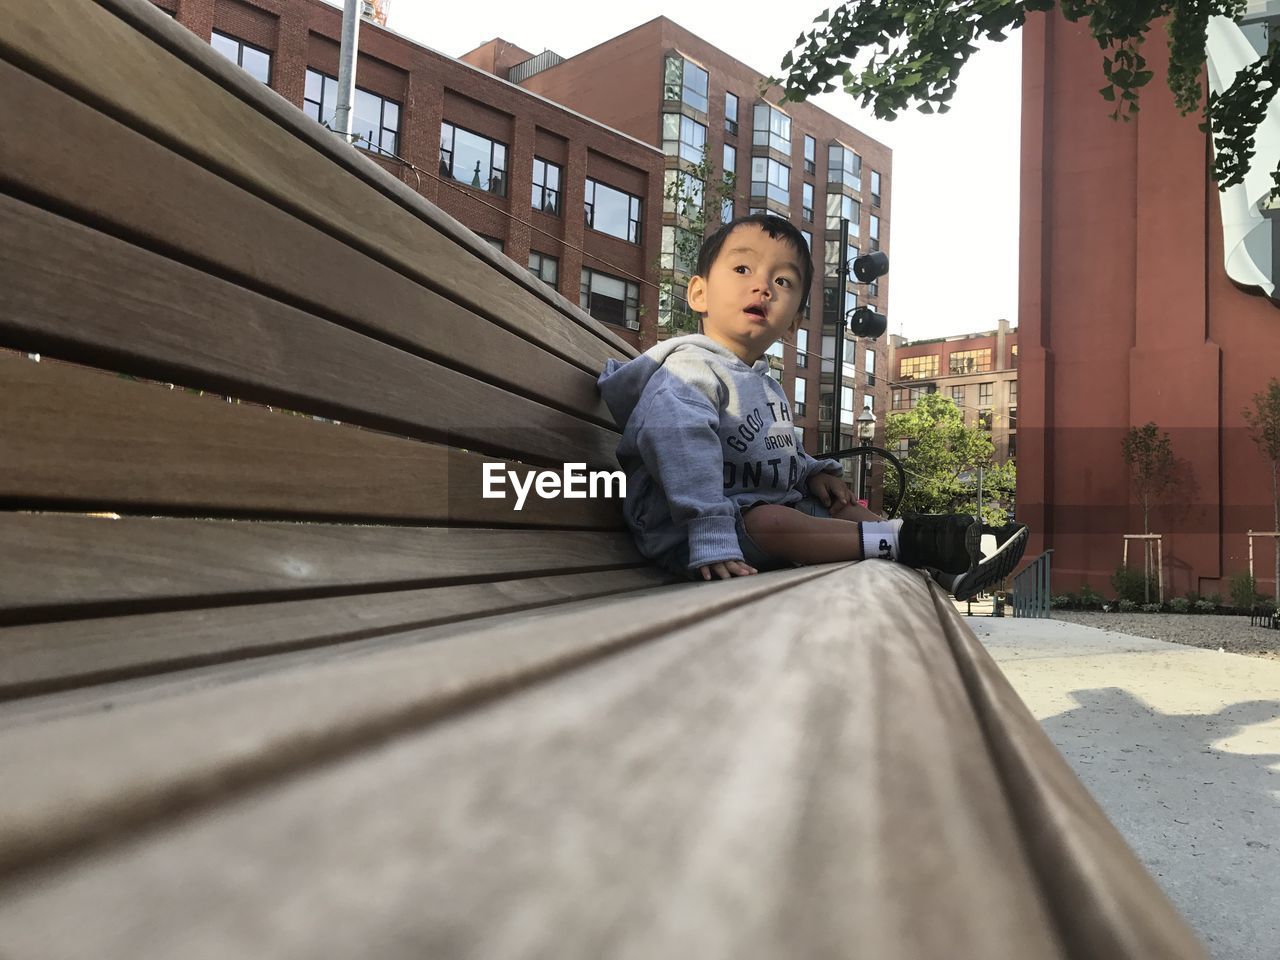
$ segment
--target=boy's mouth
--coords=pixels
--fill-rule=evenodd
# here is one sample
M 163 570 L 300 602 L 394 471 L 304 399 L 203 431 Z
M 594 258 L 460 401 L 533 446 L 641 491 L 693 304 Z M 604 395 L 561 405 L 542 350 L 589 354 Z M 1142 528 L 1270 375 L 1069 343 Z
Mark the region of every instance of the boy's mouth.
M 767 307 L 761 303 L 753 303 L 744 308 L 744 312 L 758 317 L 762 319 L 767 319 Z

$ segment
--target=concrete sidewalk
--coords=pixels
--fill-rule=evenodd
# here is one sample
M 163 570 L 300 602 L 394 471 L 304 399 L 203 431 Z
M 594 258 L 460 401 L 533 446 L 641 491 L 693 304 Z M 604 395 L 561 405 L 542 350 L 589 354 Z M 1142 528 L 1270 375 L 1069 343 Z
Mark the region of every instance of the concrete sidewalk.
M 1215 652 L 1050 620 L 973 618 L 966 619 L 1053 741 L 1163 888 L 1206 943 L 1214 960 L 1277 960 L 1280 956 L 1280 662 Z

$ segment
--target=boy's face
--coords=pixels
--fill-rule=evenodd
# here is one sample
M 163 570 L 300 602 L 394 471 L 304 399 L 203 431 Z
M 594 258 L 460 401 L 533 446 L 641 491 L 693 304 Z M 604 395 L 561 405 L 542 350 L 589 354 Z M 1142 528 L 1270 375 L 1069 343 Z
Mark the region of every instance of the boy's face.
M 753 365 L 773 342 L 794 328 L 803 294 L 800 255 L 784 238 L 772 239 L 759 225 L 743 224 L 729 235 L 706 277 L 696 276 L 690 280 L 687 300 L 693 310 L 704 314 L 703 333 L 731 350 L 746 363 Z

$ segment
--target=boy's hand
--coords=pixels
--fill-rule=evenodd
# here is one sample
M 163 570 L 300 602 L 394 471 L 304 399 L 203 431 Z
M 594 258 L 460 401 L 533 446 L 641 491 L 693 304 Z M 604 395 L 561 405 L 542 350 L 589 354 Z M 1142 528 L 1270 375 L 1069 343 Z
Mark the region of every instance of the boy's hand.
M 808 484 L 810 492 L 821 502 L 823 506 L 829 509 L 835 504 L 847 505 L 854 502 L 852 491 L 844 481 L 834 474 L 823 472 L 816 474 L 810 478 Z
M 729 579 L 736 576 L 744 576 L 756 574 L 758 571 L 754 568 L 741 561 L 731 560 L 702 566 L 698 569 L 703 579 L 709 582 L 712 574 L 721 579 Z

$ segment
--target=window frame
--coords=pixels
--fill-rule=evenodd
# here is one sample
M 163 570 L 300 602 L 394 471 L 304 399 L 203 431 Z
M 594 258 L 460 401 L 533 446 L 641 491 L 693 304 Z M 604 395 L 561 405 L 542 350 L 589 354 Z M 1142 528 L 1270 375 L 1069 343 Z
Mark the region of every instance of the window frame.
M 444 129 L 448 126 L 453 132 L 450 138 L 448 176 L 451 181 L 472 189 L 476 189 L 499 196 L 507 197 L 507 169 L 506 164 L 510 148 L 508 144 L 446 120 L 442 120 L 440 151 L 442 169 L 444 165 L 445 146 Z M 453 173 L 456 135 L 459 130 L 490 143 L 490 154 L 489 187 L 475 187 L 471 182 L 460 179 Z M 494 162 L 495 147 L 501 147 L 503 152 L 503 167 L 497 167 Z M 491 189 L 494 179 L 498 179 L 502 187 L 501 192 Z M 495 172 L 501 176 L 495 178 Z
M 736 94 L 726 90 L 725 93 L 725 133 L 736 137 L 739 131 L 738 118 L 740 110 L 740 101 Z M 729 103 L 731 99 L 733 103 L 732 115 L 730 112 Z
M 586 177 L 584 193 L 584 214 L 587 228 L 618 239 L 638 245 L 641 244 L 643 224 L 643 199 L 626 191 L 590 177 Z M 623 237 L 598 228 L 594 225 L 597 187 L 603 187 L 628 198 L 628 236 Z
M 771 104 L 758 102 L 753 109 L 753 128 L 752 145 L 770 148 L 790 156 L 792 149 L 792 117 Z M 762 112 L 765 118 L 765 126 L 759 126 Z M 782 121 L 776 125 L 780 128 L 775 131 L 775 117 Z M 785 127 L 785 136 L 780 130 Z
M 639 285 L 628 280 L 584 266 L 581 268 L 580 289 L 580 307 L 602 322 L 637 330 L 639 322 Z M 590 298 L 593 293 L 591 282 L 598 276 L 624 284 L 623 320 L 621 324 L 614 320 L 590 312 Z
M 803 168 L 805 175 L 816 175 L 816 138 L 806 134 L 804 138 Z
M 563 166 L 535 155 L 533 159 L 532 178 L 532 209 L 550 216 L 561 217 L 563 213 L 561 202 L 563 194 Z M 556 186 L 553 188 L 538 180 L 538 168 L 540 163 L 543 167 L 543 173 L 544 179 L 551 170 L 555 171 Z M 545 206 L 548 193 L 554 197 L 553 210 L 547 210 Z M 537 194 L 542 191 L 542 202 L 538 203 Z
M 902 382 L 935 379 L 939 376 L 940 362 L 941 358 L 940 354 L 928 354 L 912 357 L 904 357 L 899 360 L 898 380 Z
M 214 28 L 211 32 L 210 46 L 229 60 L 232 59 L 216 45 L 215 40 L 219 38 L 237 44 L 237 57 L 234 61 L 238 67 L 270 88 L 274 65 L 274 56 L 273 52 Z M 267 76 L 265 80 L 257 76 L 243 65 L 243 56 L 246 48 L 267 58 Z
M 545 283 L 553 288 L 557 288 L 560 258 L 530 248 L 528 257 L 530 262 L 526 265 L 528 270 Z M 553 272 L 554 276 L 549 280 L 544 274 L 543 268 L 547 262 L 554 265 Z M 539 268 L 535 270 L 531 261 L 536 257 L 539 258 Z

